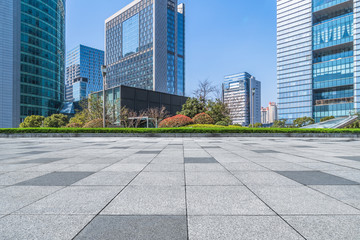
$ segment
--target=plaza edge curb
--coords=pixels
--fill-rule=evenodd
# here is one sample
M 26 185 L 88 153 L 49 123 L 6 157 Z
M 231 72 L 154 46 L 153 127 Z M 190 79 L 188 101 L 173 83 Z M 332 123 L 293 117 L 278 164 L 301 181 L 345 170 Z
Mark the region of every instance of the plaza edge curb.
M 101 137 L 145 137 L 152 138 L 150 137 L 162 138 L 181 138 L 204 137 L 220 137 L 218 138 L 225 137 L 265 137 L 277 137 L 300 138 L 360 138 L 360 133 L 15 133 L 13 134 L 0 134 L 0 138 L 78 138 Z

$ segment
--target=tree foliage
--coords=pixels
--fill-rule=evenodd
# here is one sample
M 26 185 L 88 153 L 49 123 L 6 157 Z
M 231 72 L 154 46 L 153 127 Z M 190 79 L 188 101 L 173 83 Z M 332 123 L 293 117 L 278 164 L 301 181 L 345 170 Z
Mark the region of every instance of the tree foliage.
M 335 118 L 334 116 L 327 116 L 329 117 L 325 117 L 320 120 L 320 122 L 324 122 L 332 119 L 336 119 Z
M 192 119 L 195 125 L 196 124 L 215 124 L 214 119 L 210 118 L 212 117 L 206 113 L 202 113 L 198 114 Z
M 190 118 L 186 116 L 182 115 L 177 115 L 172 117 L 164 119 L 159 125 L 159 128 L 168 128 L 181 127 L 189 125 L 193 123 L 193 120 Z
M 25 118 L 24 122 L 20 124 L 20 128 L 38 128 L 42 126 L 45 118 L 43 116 L 33 115 Z
M 286 119 L 281 119 L 283 120 L 276 120 L 273 125 L 272 128 L 285 128 L 286 126 Z
M 225 104 L 219 99 L 214 100 L 216 101 L 208 101 L 207 108 L 207 112 L 205 112 L 211 116 L 211 118 L 216 122 L 214 123 L 221 122 L 226 122 L 227 125 L 230 125 L 231 123 L 230 115 L 230 111 L 226 104 Z
M 197 114 L 202 113 L 206 111 L 206 104 L 202 101 L 196 98 L 189 98 L 186 102 L 182 107 L 182 111 L 177 113 L 177 114 L 186 116 L 190 118 L 192 118 L 196 116 Z
M 62 114 L 54 114 L 50 116 L 46 118 L 45 117 L 44 123 L 44 127 L 53 128 L 58 128 L 63 127 L 67 125 L 69 120 L 68 121 L 68 117 Z
M 298 128 L 304 127 L 315 123 L 315 120 L 313 118 L 309 117 L 304 117 L 300 118 L 297 118 L 293 123 L 293 127 Z

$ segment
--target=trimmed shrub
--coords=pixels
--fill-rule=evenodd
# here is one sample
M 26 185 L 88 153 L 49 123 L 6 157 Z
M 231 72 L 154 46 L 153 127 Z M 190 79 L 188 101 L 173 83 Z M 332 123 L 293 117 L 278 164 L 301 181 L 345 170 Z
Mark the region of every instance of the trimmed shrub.
M 218 122 L 214 125 L 221 126 L 228 126 L 228 123 L 224 121 L 220 121 Z
M 160 128 L 168 128 L 181 127 L 189 125 L 193 123 L 193 120 L 190 118 L 186 116 L 182 115 L 177 115 L 169 118 L 167 118 L 160 122 L 159 127 Z
M 54 114 L 50 116 L 49 117 L 45 118 L 44 123 L 44 127 L 49 128 L 58 128 L 63 127 L 67 125 L 69 120 L 68 121 L 68 117 L 62 114 Z
M 206 113 L 199 113 L 201 114 L 197 114 L 193 119 L 194 124 L 214 124 L 214 120 Z
M 87 123 L 82 127 L 84 128 L 102 128 L 103 126 L 103 119 L 97 119 L 93 120 Z M 110 123 L 107 119 L 106 121 L 106 126 L 109 126 L 110 124 Z
M 65 128 L 82 128 L 83 125 L 79 123 L 70 123 L 66 125 Z
M 25 118 L 24 122 L 20 124 L 20 128 L 37 128 L 41 127 L 45 118 L 43 116 L 33 115 Z

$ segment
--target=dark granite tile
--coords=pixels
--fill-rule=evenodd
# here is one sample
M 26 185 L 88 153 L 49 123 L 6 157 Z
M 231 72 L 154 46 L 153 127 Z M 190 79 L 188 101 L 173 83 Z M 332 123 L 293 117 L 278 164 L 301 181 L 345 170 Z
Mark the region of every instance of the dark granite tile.
M 186 158 L 185 157 L 184 162 L 188 164 L 194 163 L 192 164 L 205 163 L 203 164 L 210 163 L 217 163 L 219 162 L 214 159 L 214 158 L 208 157 L 210 158 Z
M 54 172 L 35 178 L 16 184 L 16 185 L 25 186 L 68 186 L 73 184 L 95 173 L 93 172 Z

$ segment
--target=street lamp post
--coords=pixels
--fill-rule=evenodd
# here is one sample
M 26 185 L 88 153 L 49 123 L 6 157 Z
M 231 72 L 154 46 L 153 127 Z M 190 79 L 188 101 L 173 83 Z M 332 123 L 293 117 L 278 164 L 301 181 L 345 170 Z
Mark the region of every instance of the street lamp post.
M 103 78 L 103 128 L 106 128 L 106 81 L 107 67 L 104 65 L 102 65 L 101 68 L 101 70 Z
M 252 126 L 254 129 L 254 98 L 256 91 L 256 89 L 254 88 L 252 88 Z

